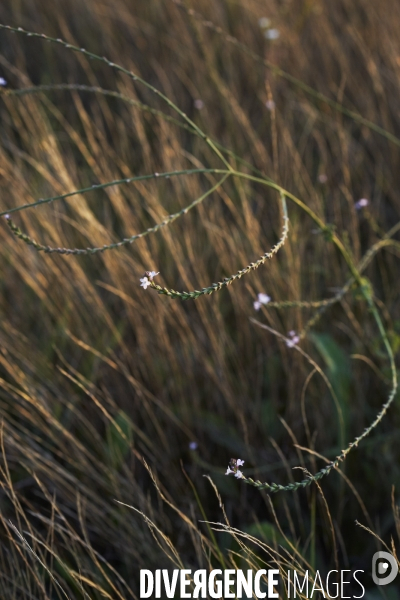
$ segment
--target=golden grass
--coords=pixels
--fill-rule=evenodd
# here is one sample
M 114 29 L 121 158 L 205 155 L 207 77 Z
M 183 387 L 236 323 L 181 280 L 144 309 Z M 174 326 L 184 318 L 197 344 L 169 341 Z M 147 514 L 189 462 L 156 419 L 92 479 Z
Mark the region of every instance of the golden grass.
M 274 301 L 330 299 L 350 276 L 344 260 L 300 209 L 289 203 L 290 236 L 276 258 L 212 297 L 182 303 L 138 287 L 145 270 L 161 271 L 157 284 L 178 290 L 199 289 L 236 272 L 271 248 L 282 234 L 278 193 L 252 182 L 232 177 L 198 207 L 161 231 L 123 248 L 87 258 L 40 254 L 14 238 L 2 222 L 0 318 L 0 409 L 3 422 L 1 598 L 63 597 L 50 572 L 71 598 L 135 598 L 139 568 L 167 568 L 174 563 L 195 568 L 235 563 L 257 565 L 263 560 L 310 570 L 335 568 L 335 563 L 369 566 L 375 540 L 353 524 L 356 518 L 390 542 L 399 492 L 390 503 L 391 485 L 399 485 L 398 406 L 392 407 L 389 419 L 344 463 L 342 477 L 335 473 L 312 490 L 270 498 L 223 475 L 230 456 L 242 457 L 252 477 L 284 484 L 301 476 L 291 468 L 299 464 L 314 472 L 325 463 L 314 451 L 332 460 L 341 449 L 337 410 L 325 383 L 300 354 L 249 321 L 251 316 L 286 336 L 289 330 L 301 331 L 316 309 L 252 309 L 258 291 L 269 294 Z M 399 135 L 400 8 L 396 0 L 363 0 L 270 2 L 267 9 L 262 2 L 198 1 L 192 8 L 261 57 L 258 61 L 177 2 L 75 1 L 59 4 L 23 0 L 0 7 L 0 22 L 61 38 L 107 58 L 138 74 L 163 92 L 204 131 L 293 194 L 336 229 L 355 263 L 400 220 L 399 179 L 399 144 L 337 110 L 266 66 L 265 60 L 393 135 Z M 169 120 L 114 97 L 77 89 L 20 95 L 0 93 L 0 212 L 35 200 L 134 175 L 223 165 L 202 140 Z M 102 246 L 140 232 L 186 206 L 217 181 L 211 174 L 137 182 L 99 190 L 12 215 L 17 224 L 39 242 L 58 247 Z M 356 288 L 326 312 L 300 345 L 325 371 L 339 398 L 346 445 L 370 423 L 386 397 L 391 373 L 376 327 Z M 106 66 L 48 43 L 0 30 L 0 69 L 10 89 L 67 82 L 102 87 L 178 117 L 150 91 Z M 398 281 L 398 236 L 378 253 L 366 269 L 394 351 L 400 347 L 400 312 Z M 206 472 L 219 487 L 231 533 L 214 535 L 198 519 L 224 520 Z M 267 41 L 257 21 L 266 15 L 280 32 L 279 40 Z M 9 518 L 37 554 L 37 560 L 9 524 Z M 363 196 L 371 202 L 359 212 L 354 204 Z M 136 507 L 141 515 L 114 502 Z M 230 158 L 235 168 L 247 168 Z

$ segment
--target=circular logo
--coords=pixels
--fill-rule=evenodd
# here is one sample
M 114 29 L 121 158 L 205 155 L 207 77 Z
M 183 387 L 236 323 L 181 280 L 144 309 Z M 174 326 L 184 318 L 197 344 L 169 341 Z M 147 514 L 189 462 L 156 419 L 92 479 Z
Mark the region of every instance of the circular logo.
M 396 577 L 398 573 L 398 566 L 396 561 L 393 555 L 385 551 L 381 551 L 374 554 L 372 561 L 372 577 L 375 584 L 381 586 L 386 585 L 392 582 Z

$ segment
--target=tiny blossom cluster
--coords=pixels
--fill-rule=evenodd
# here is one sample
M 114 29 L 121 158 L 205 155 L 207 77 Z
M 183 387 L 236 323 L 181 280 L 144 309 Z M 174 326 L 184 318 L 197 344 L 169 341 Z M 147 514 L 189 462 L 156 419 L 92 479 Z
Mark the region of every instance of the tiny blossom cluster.
M 271 300 L 271 296 L 270 298 L 267 294 L 261 293 L 259 293 L 256 301 L 254 301 L 253 305 L 255 310 L 259 310 L 263 304 L 268 304 Z
M 5 86 L 7 85 L 7 81 L 2 77 L 0 77 L 0 86 Z
M 268 17 L 263 17 L 258 20 L 258 24 L 260 28 L 264 30 L 264 37 L 269 40 L 275 40 L 279 38 L 280 34 L 279 30 L 275 28 L 271 28 L 271 21 Z
M 272 29 L 267 29 L 264 33 L 264 37 L 269 40 L 275 40 L 279 38 L 280 37 L 280 33 L 278 29 L 274 28 L 270 28 Z
M 144 289 L 148 289 L 146 288 L 151 285 L 151 282 L 155 276 L 159 274 L 159 272 L 151 271 L 147 271 L 142 279 L 141 277 L 140 280 L 140 284 Z
M 288 332 L 288 336 L 292 339 L 288 339 L 286 342 L 286 344 L 289 348 L 293 347 L 299 343 L 300 339 L 300 338 L 296 333 L 294 330 L 292 330 Z
M 244 478 L 244 474 L 240 471 L 239 467 L 244 465 L 245 460 L 239 459 L 234 459 L 232 458 L 229 463 L 229 465 L 225 474 L 226 475 L 228 475 L 233 474 L 236 478 L 240 479 Z
M 368 199 L 364 198 L 362 198 L 355 203 L 354 207 L 357 211 L 364 207 L 368 206 L 369 202 Z

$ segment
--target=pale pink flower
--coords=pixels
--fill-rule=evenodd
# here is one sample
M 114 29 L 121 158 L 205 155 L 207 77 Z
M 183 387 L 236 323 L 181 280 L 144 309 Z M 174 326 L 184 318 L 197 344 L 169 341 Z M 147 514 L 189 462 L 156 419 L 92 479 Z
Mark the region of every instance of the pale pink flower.
M 274 28 L 270 28 L 272 29 L 267 29 L 264 33 L 265 38 L 272 41 L 277 39 L 280 37 L 280 33 L 278 29 Z
M 271 297 L 270 297 L 266 294 L 262 293 L 259 293 L 256 301 L 254 301 L 253 305 L 255 310 L 259 310 L 263 304 L 267 304 L 271 301 Z
M 261 293 L 259 293 L 258 296 L 258 301 L 262 304 L 268 304 L 271 300 L 271 296 L 270 298 L 267 294 Z
M 148 277 L 144 277 L 140 279 L 141 284 L 140 284 L 145 290 L 150 285 L 150 281 L 149 281 Z
M 286 339 L 286 343 L 287 347 L 291 348 L 298 344 L 300 340 L 300 338 L 293 330 L 288 333 L 291 339 L 287 340 Z
M 357 211 L 369 205 L 369 200 L 365 198 L 362 198 L 355 203 L 354 207 Z
M 159 272 L 151 271 L 150 272 L 146 272 L 147 277 L 151 278 L 150 279 L 150 280 L 154 280 L 152 279 L 159 274 Z
M 245 477 L 238 467 L 243 466 L 245 461 L 241 459 L 231 459 L 225 475 L 228 475 L 233 474 L 236 478 L 240 479 Z

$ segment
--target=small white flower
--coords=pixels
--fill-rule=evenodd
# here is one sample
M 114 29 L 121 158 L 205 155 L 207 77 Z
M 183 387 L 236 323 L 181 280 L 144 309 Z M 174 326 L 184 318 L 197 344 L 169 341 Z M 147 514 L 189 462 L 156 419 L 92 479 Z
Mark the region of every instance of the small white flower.
M 276 106 L 275 102 L 271 99 L 265 103 L 266 108 L 270 111 L 272 111 L 274 110 Z
M 194 102 L 194 107 L 198 110 L 200 110 L 204 108 L 204 102 L 200 99 L 196 99 Z
M 7 81 L 2 77 L 0 77 L 0 86 L 5 86 L 7 85 Z
M 10 220 L 10 216 L 11 215 L 7 214 L 6 213 L 5 218 L 7 221 Z
M 271 296 L 270 298 L 267 294 L 261 293 L 259 293 L 258 296 L 258 301 L 262 304 L 268 304 L 271 300 Z
M 255 310 L 259 310 L 263 304 L 268 304 L 271 300 L 271 296 L 270 298 L 267 294 L 261 293 L 259 293 L 256 301 L 254 301 L 253 305 Z
M 325 184 L 327 182 L 328 178 L 326 174 L 325 173 L 321 173 L 318 177 L 318 181 L 322 184 Z
M 292 330 L 288 332 L 288 336 L 290 337 L 294 337 L 296 334 L 297 333 L 293 330 Z
M 264 33 L 265 38 L 269 40 L 275 40 L 279 38 L 280 37 L 280 33 L 278 29 L 274 28 L 270 28 L 272 29 L 267 29 Z
M 195 451 L 198 447 L 198 446 L 197 442 L 193 441 L 194 442 L 190 442 L 189 447 L 190 450 Z
M 258 24 L 261 29 L 266 29 L 271 25 L 271 21 L 270 19 L 266 17 L 263 17 L 258 20 Z
M 300 340 L 300 338 L 298 335 L 294 335 L 292 338 L 292 339 L 286 341 L 286 343 L 287 347 L 291 348 L 298 344 Z
M 141 285 L 144 289 L 148 289 L 147 288 L 150 284 L 148 277 L 144 277 L 140 279 Z
M 244 465 L 244 460 L 240 459 L 234 459 L 232 458 L 229 463 L 229 465 L 225 474 L 226 475 L 228 475 L 233 474 L 237 479 L 245 478 L 242 472 L 241 472 L 238 467 Z
M 368 199 L 364 198 L 361 199 L 355 203 L 354 207 L 356 210 L 360 210 L 360 209 L 365 207 L 368 206 L 369 202 Z
M 153 280 L 154 277 L 159 274 L 159 272 L 151 271 L 152 272 L 147 272 L 147 277 L 151 278 L 149 279 L 152 280 Z

